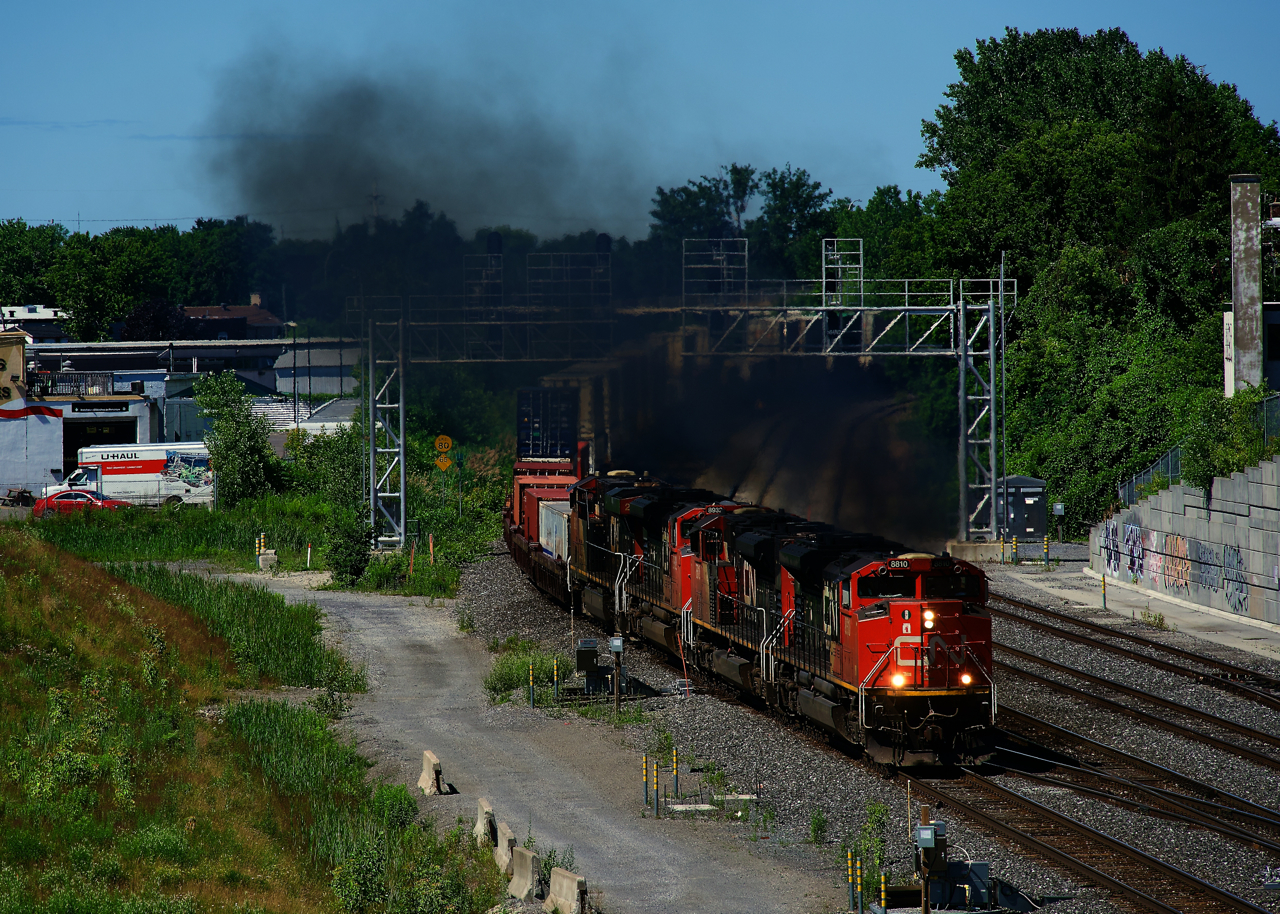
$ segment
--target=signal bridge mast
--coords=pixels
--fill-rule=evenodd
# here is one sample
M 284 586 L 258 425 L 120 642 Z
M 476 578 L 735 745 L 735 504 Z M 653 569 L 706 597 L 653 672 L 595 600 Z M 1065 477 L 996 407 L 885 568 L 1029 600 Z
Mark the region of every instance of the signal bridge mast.
M 957 367 L 958 448 L 958 540 L 993 540 L 1004 532 L 996 508 L 1002 414 L 1005 311 L 1016 306 L 1016 281 L 999 278 L 959 279 L 872 279 L 865 276 L 861 238 L 828 238 L 821 241 L 821 276 L 812 280 L 751 280 L 748 274 L 749 255 L 747 239 L 685 240 L 681 310 L 687 353 L 739 357 L 854 357 L 864 360 L 888 358 L 935 358 L 954 360 Z

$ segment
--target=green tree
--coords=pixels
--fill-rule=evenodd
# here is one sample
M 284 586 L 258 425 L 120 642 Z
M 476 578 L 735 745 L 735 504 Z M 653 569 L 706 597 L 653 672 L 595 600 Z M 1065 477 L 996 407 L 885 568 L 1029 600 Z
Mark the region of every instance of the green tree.
M 212 427 L 205 439 L 210 455 L 211 465 L 216 475 L 218 496 L 221 506 L 230 508 L 243 501 L 270 493 L 280 474 L 269 440 L 270 426 L 266 418 L 252 413 L 252 398 L 246 393 L 245 386 L 232 370 L 202 377 L 195 384 L 195 398 L 201 409 L 201 416 L 213 419 Z
M 688 181 L 685 185 L 668 189 L 659 186 L 653 199 L 654 208 L 649 212 L 654 221 L 650 225 L 651 237 L 676 245 L 686 238 L 730 238 L 742 235 L 742 215 L 761 186 L 753 166 L 733 164 L 721 167 L 720 174 Z
M 175 291 L 173 300 L 192 306 L 217 306 L 224 303 L 242 305 L 248 304 L 251 293 L 275 288 L 277 275 L 273 255 L 273 229 L 270 225 L 240 216 L 232 220 L 198 219 L 190 231 L 182 235 L 181 251 L 183 280 Z
M 0 307 L 15 307 L 29 304 L 52 305 L 56 302 L 55 293 L 48 283 L 48 271 L 56 264 L 69 233 L 60 225 L 47 225 L 31 226 L 21 219 L 0 220 Z
M 179 233 L 172 225 L 160 229 L 120 227 L 97 236 L 80 233 L 69 236 L 63 244 L 57 262 L 48 269 L 48 282 L 65 317 L 65 325 L 71 334 L 82 341 L 91 342 L 108 338 L 114 323 L 123 321 L 137 309 L 149 302 L 167 299 L 175 283 L 178 267 L 175 257 Z
M 827 190 L 805 170 L 788 164 L 782 169 L 774 168 L 762 173 L 760 178 L 762 205 L 760 215 L 747 223 L 747 234 L 750 239 L 753 271 L 783 278 L 797 278 L 799 266 L 806 262 L 806 242 L 829 229 L 830 220 L 827 205 L 834 192 Z
M 363 464 L 367 457 L 367 445 L 361 428 L 356 425 L 340 426 L 327 434 L 311 435 L 303 431 L 290 432 L 286 445 L 286 452 L 293 460 L 292 468 L 293 488 L 305 494 L 318 494 L 325 503 L 338 508 L 354 510 L 364 502 L 365 496 L 362 473 Z

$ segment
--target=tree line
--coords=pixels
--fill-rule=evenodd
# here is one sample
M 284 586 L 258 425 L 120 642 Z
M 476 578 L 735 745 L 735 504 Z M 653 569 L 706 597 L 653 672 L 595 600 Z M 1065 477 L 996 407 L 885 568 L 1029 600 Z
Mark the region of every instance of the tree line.
M 958 75 L 931 119 L 922 120 L 923 150 L 917 164 L 942 175 L 944 190 L 925 193 L 884 185 L 863 202 L 842 198 L 791 162 L 765 169 L 735 162 L 679 186 L 655 188 L 647 237 L 612 239 L 614 298 L 631 299 L 680 294 L 680 247 L 684 238 L 741 237 L 749 241 L 753 278 L 801 278 L 816 275 L 821 237 L 863 237 L 867 275 L 874 277 L 995 276 L 1001 267 L 1018 282 L 1018 306 L 1010 316 L 1008 427 L 1011 470 L 1047 478 L 1076 530 L 1113 506 L 1116 484 L 1189 434 L 1215 434 L 1228 414 L 1221 404 L 1221 316 L 1229 297 L 1228 178 L 1236 172 L 1258 173 L 1268 200 L 1280 192 L 1280 136 L 1274 123 L 1263 124 L 1234 85 L 1217 82 L 1189 59 L 1157 48 L 1143 52 L 1122 30 L 1010 30 L 955 53 Z M 338 329 L 345 297 L 360 294 L 455 294 L 461 291 L 463 255 L 484 253 L 491 230 L 503 235 L 508 279 L 519 287 L 524 253 L 596 251 L 596 230 L 546 240 L 511 226 L 486 227 L 465 238 L 452 219 L 420 200 L 402 215 L 337 227 L 329 240 L 278 239 L 266 224 L 248 219 L 198 221 L 191 230 L 120 228 L 95 236 L 13 220 L 0 224 L 0 304 L 56 303 L 79 339 L 102 339 L 115 325 L 136 338 L 172 331 L 173 304 L 243 303 L 254 290 L 271 310 L 319 329 Z M 885 367 L 919 397 L 920 414 L 938 435 L 954 435 L 954 368 L 930 364 Z M 1264 272 L 1266 298 L 1278 299 L 1275 256 L 1269 249 Z

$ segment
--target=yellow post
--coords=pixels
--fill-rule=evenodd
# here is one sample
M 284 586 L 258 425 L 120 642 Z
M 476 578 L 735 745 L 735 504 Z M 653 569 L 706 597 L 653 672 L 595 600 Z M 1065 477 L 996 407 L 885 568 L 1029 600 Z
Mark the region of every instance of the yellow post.
M 1012 539 L 1012 564 L 1018 564 L 1018 540 L 1016 534 Z
M 649 802 L 648 758 L 646 754 L 642 756 L 642 776 L 644 784 L 644 794 L 646 807 Z
M 1001 558 L 1000 560 L 1001 564 L 1005 564 L 1005 539 L 1002 534 L 999 538 L 999 542 L 1001 553 Z
M 849 896 L 849 911 L 853 912 L 855 903 L 854 898 L 855 894 L 854 879 L 854 869 L 852 848 L 847 851 L 847 877 Z M 860 861 L 859 863 L 859 872 L 860 870 Z
M 882 870 L 880 879 L 881 887 L 881 909 L 887 911 L 886 875 Z
M 672 754 L 672 763 L 673 783 L 672 794 L 678 799 L 679 795 L 678 786 L 678 749 L 673 745 Z

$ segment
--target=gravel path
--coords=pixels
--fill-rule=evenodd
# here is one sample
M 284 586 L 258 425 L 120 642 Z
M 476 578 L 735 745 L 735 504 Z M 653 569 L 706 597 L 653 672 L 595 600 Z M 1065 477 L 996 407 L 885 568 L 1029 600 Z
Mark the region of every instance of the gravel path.
M 361 753 L 375 762 L 371 775 L 411 786 L 416 784 L 425 748 L 437 753 L 456 795 L 420 799 L 421 810 L 447 827 L 457 819 L 474 822 L 477 797 L 485 796 L 522 841 L 531 831 L 541 847 L 574 848 L 575 870 L 583 874 L 606 912 L 657 914 L 673 911 L 801 913 L 843 911 L 845 894 L 832 866 L 808 846 L 773 847 L 773 842 L 750 842 L 742 827 L 645 815 L 638 776 L 639 755 L 626 732 L 563 713 L 558 717 L 512 703 L 490 706 L 481 684 L 493 661 L 484 644 L 488 637 L 525 631 L 517 621 L 536 601 L 525 600 L 525 591 L 497 586 L 475 590 L 475 573 L 468 573 L 468 605 L 486 605 L 514 615 L 482 638 L 459 633 L 456 602 L 310 589 L 320 580 L 308 575 L 236 575 L 262 584 L 294 601 L 315 600 L 326 613 L 326 632 L 353 660 L 367 664 L 369 693 L 353 696 L 351 713 L 340 724 L 353 736 Z M 479 569 L 513 568 L 506 557 L 480 564 Z M 514 608 L 506 606 L 502 594 L 515 595 Z

